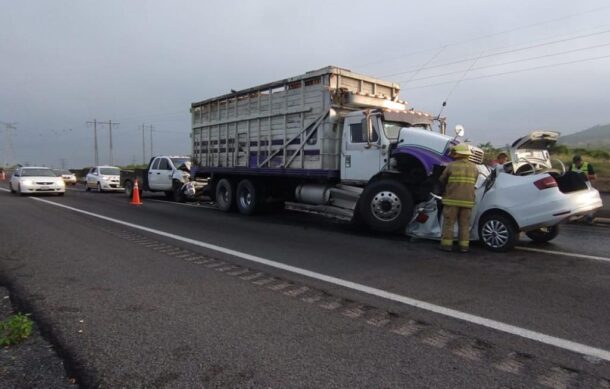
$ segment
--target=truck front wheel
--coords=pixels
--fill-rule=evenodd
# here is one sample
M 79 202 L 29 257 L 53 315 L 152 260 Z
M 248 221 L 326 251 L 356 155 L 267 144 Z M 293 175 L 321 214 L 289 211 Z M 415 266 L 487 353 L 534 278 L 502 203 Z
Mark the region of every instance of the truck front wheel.
M 401 183 L 393 180 L 386 179 L 371 183 L 364 189 L 359 206 L 359 210 L 363 220 L 371 229 L 382 232 L 389 232 L 398 230 L 405 227 L 412 216 L 413 208 L 413 202 L 412 197 L 408 189 Z
M 216 205 L 219 210 L 226 212 L 233 210 L 235 205 L 234 196 L 234 184 L 228 179 L 224 178 L 219 180 L 216 186 L 215 196 L 216 200 Z

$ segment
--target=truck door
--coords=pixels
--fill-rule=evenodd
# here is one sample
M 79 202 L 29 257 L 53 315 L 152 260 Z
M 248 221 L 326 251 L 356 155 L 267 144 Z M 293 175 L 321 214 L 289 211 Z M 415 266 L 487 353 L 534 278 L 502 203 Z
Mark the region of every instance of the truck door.
M 343 132 L 343 142 L 341 176 L 343 180 L 358 181 L 366 182 L 380 170 L 381 166 L 381 155 L 380 151 L 381 145 L 377 118 L 371 118 L 372 131 L 367 131 L 367 126 L 365 120 L 360 117 L 346 117 Z
M 154 167 L 149 171 L 149 185 L 151 189 L 156 190 L 161 190 L 166 191 L 171 189 L 172 185 L 172 178 L 173 168 L 171 163 L 168 158 L 163 157 L 159 157 L 152 166 Z

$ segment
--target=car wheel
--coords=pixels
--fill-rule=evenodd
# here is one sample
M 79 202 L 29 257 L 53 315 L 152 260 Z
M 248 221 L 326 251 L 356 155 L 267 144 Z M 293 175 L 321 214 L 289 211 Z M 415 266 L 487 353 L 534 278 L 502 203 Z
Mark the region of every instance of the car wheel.
M 24 194 L 21 190 L 20 184 L 18 184 L 17 191 L 18 195 L 23 196 Z
M 9 180 L 9 188 L 11 193 L 15 194 L 16 192 L 12 186 L 12 184 Z
M 541 243 L 545 243 L 550 241 L 557 237 L 559 232 L 559 224 L 554 226 L 544 227 L 526 232 L 526 236 L 535 242 Z
M 405 227 L 412 215 L 413 209 L 413 201 L 409 190 L 398 181 L 387 179 L 374 182 L 365 188 L 361 197 L 359 207 L 359 211 L 363 220 L 367 226 L 374 230 L 382 232 L 389 232 L 398 230 Z
M 84 183 L 85 187 L 85 191 L 89 192 L 91 189 L 88 184 L 88 182 L 86 182 Z
M 186 200 L 185 196 L 182 190 L 181 191 L 183 184 L 179 181 L 175 180 L 172 185 L 171 198 L 174 202 L 180 203 L 184 203 Z
M 239 182 L 236 191 L 236 205 L 239 212 L 244 215 L 251 215 L 255 213 L 260 209 L 263 199 L 262 192 L 254 182 L 249 179 L 244 179 Z
M 233 210 L 235 206 L 234 195 L 234 184 L 228 179 L 224 178 L 219 180 L 216 186 L 215 196 L 216 200 L 216 205 L 219 210 L 226 212 Z
M 512 249 L 515 245 L 518 237 L 517 230 L 512 221 L 506 215 L 499 213 L 491 213 L 483 216 L 480 221 L 479 226 L 479 237 L 484 246 L 491 251 L 502 252 Z
M 98 181 L 97 186 L 97 191 L 101 193 L 103 192 L 102 188 L 100 183 Z

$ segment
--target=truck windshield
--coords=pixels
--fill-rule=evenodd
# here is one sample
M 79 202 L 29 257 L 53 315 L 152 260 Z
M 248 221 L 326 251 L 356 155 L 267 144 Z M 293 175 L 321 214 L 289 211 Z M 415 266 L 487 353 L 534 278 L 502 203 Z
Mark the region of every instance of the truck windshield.
M 401 128 L 412 128 L 423 129 L 426 127 L 418 125 L 414 126 L 407 123 L 396 122 L 384 121 L 384 132 L 386 137 L 390 140 L 397 140 L 399 136 Z

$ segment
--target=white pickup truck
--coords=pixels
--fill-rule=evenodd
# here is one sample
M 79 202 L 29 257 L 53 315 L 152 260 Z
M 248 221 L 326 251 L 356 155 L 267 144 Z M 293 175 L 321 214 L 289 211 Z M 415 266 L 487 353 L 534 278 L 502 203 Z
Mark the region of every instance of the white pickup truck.
M 147 169 L 123 170 L 120 175 L 120 181 L 125 189 L 125 192 L 128 197 L 132 197 L 135 180 L 137 179 L 140 192 L 144 191 L 155 192 L 164 192 L 169 199 L 178 202 L 184 202 L 189 195 L 194 195 L 194 188 L 186 187 L 186 184 L 190 183 L 190 169 L 191 159 L 187 156 L 157 156 L 150 159 Z

